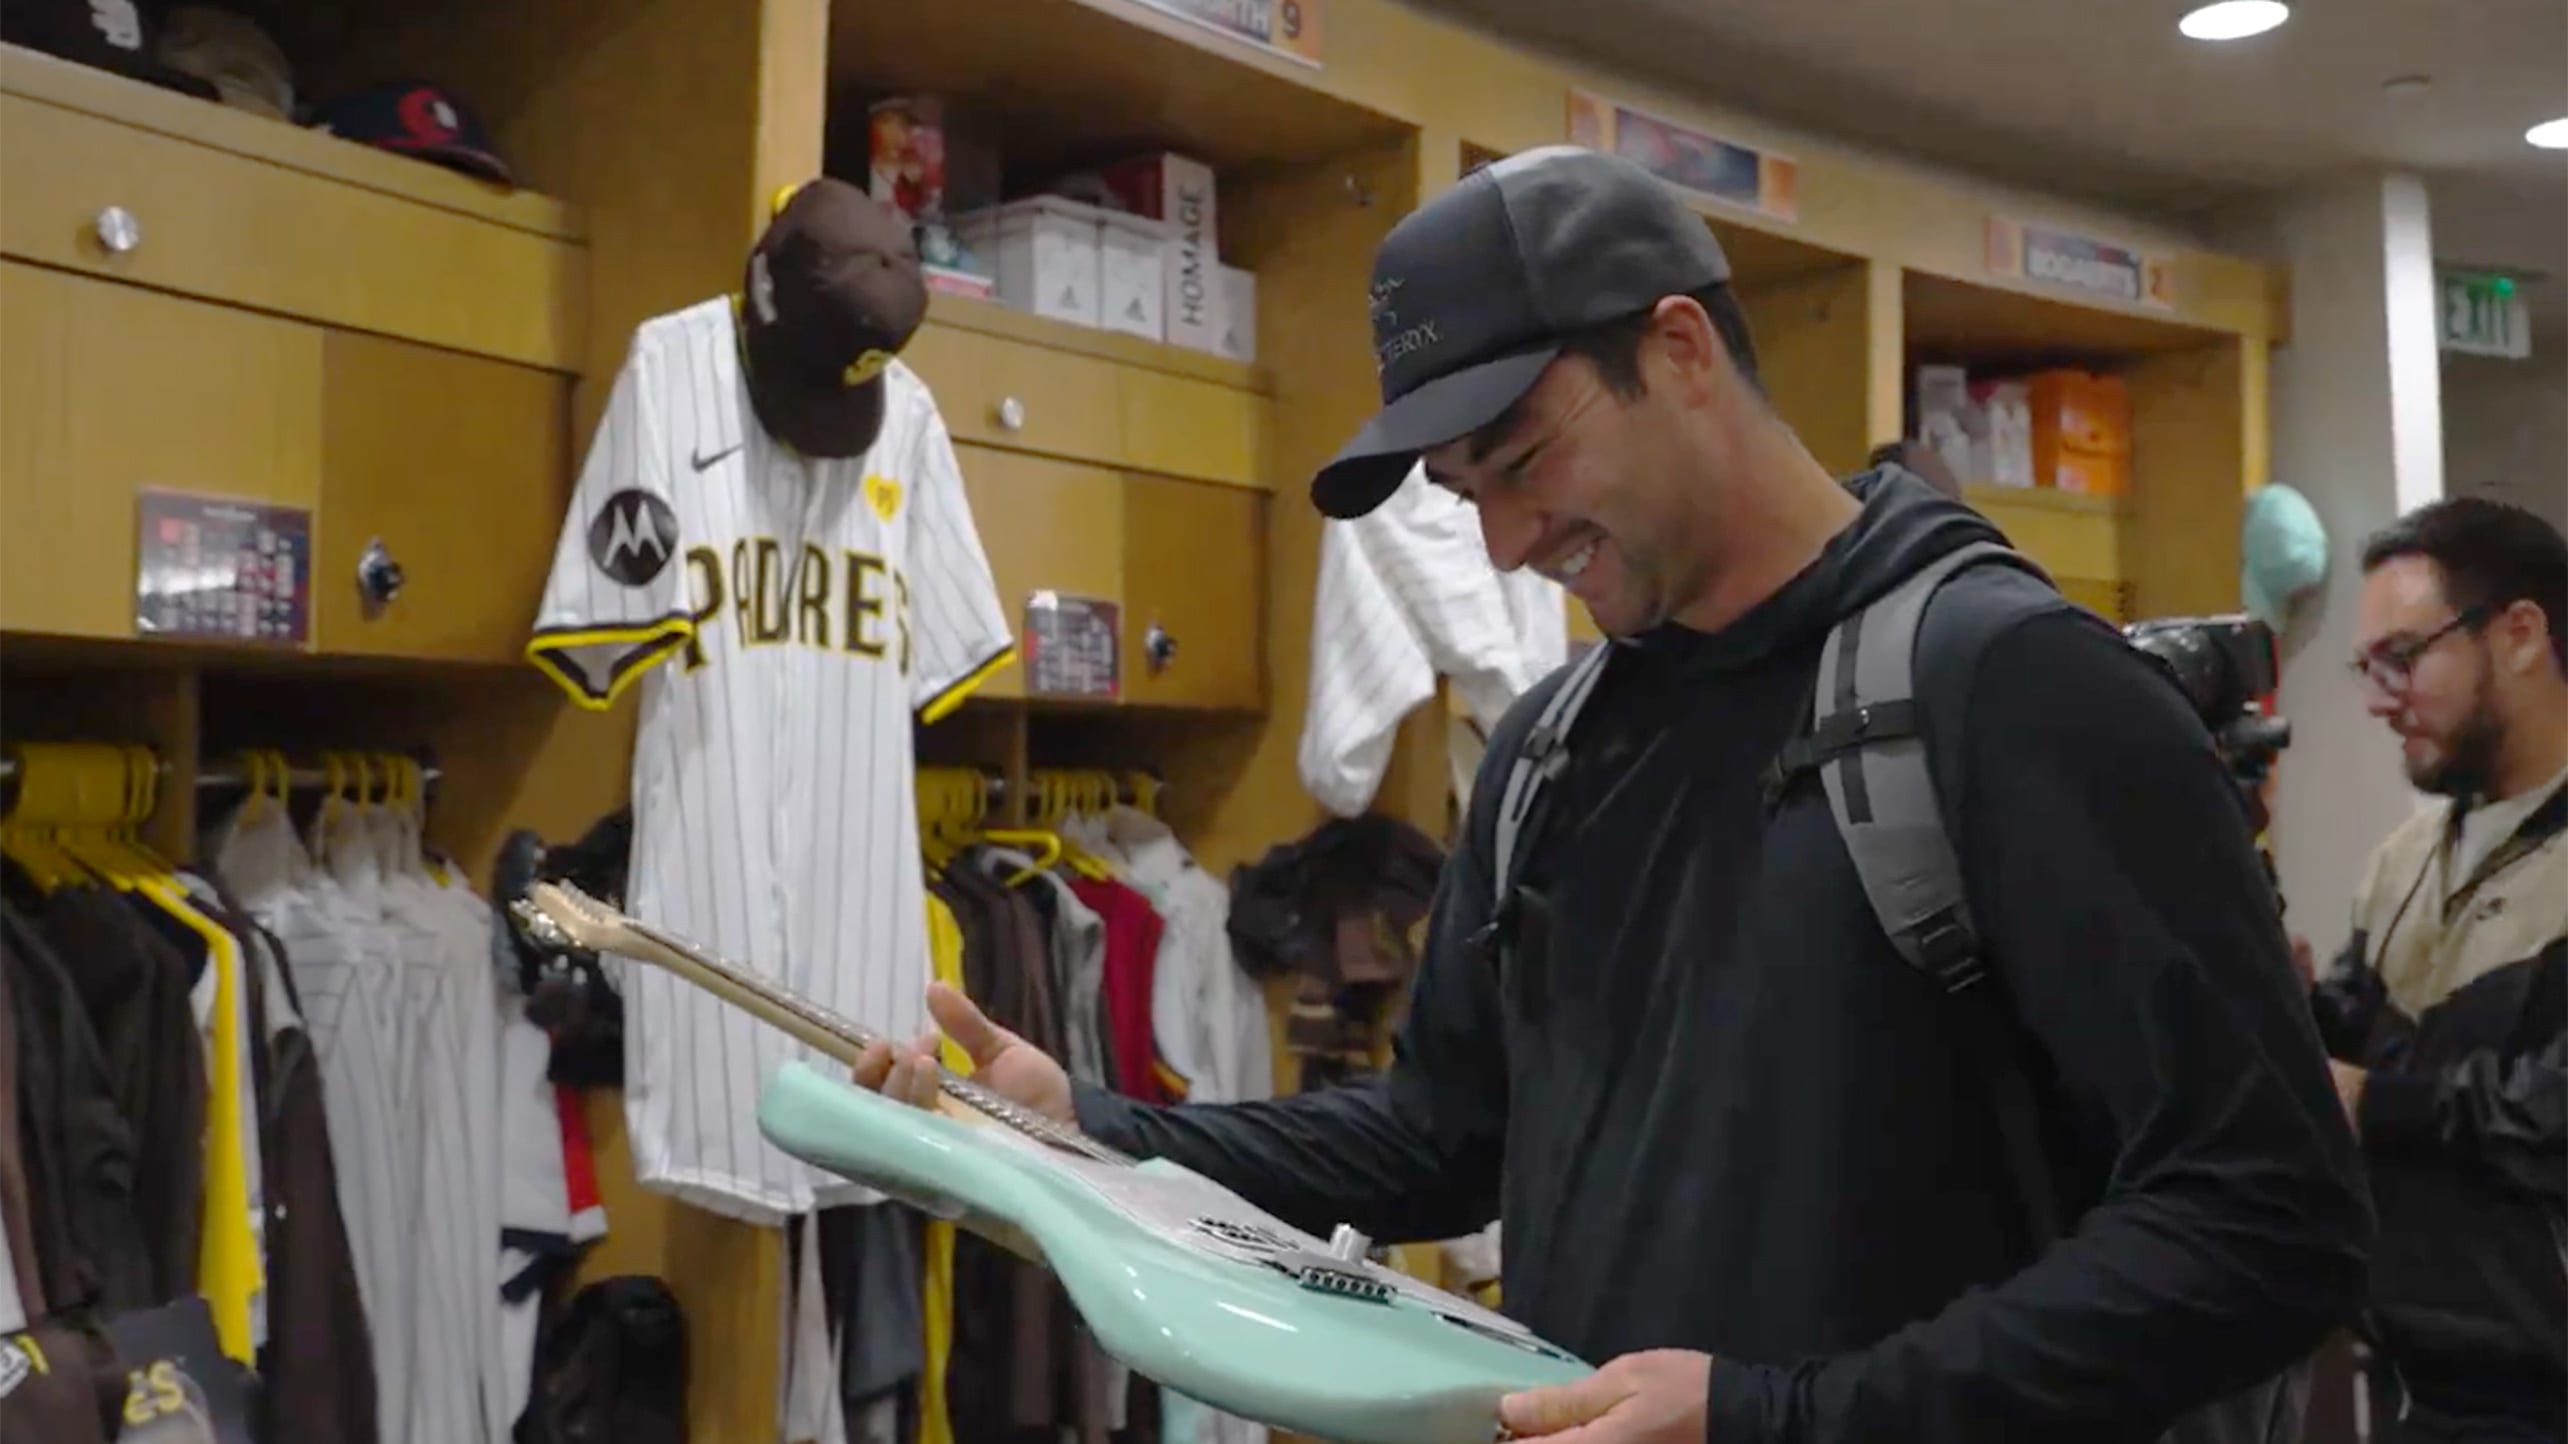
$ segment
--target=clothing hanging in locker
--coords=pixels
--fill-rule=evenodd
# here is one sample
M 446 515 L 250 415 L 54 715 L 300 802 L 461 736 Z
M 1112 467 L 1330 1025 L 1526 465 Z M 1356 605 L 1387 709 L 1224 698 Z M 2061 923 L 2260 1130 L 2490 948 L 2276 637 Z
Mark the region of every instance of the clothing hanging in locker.
M 349 754 L 300 773 L 266 752 L 201 775 L 238 799 L 206 793 L 199 861 L 172 864 L 138 842 L 163 768 L 142 749 L 56 743 L 16 747 L 4 764 L 16 795 L 0 835 L 0 1315 L 0 1336 L 96 1338 L 115 1351 L 202 1334 L 187 1367 L 235 1372 L 201 1384 L 210 1398 L 238 1400 L 251 1438 L 494 1444 L 511 1439 L 531 1386 L 539 1286 L 604 1226 L 592 1201 L 572 1197 L 585 1140 L 546 1074 L 550 1042 L 498 979 L 493 912 L 455 867 L 423 843 L 425 770 L 405 759 Z M 298 825 L 288 790 L 314 806 Z M 0 1433 L 17 1427 L 0 1399 Z
M 963 991 L 998 1023 L 1048 1051 L 1078 1080 L 1157 1102 L 1259 1098 L 1272 1092 L 1272 1062 L 1262 992 L 1235 964 L 1227 936 L 1227 889 L 1200 867 L 1154 810 L 1158 786 L 1146 775 L 1038 768 L 1028 776 L 1024 828 L 987 828 L 988 778 L 969 771 L 923 768 L 919 789 L 931 906 L 952 918 Z M 1261 1444 L 1268 1431 L 1136 1381 L 1097 1347 L 1050 1276 L 972 1238 L 954 1244 L 951 1354 L 944 1395 L 953 1402 L 954 1437 L 975 1440 L 1043 1426 L 1094 1444 L 1113 1436 L 1178 1444 Z

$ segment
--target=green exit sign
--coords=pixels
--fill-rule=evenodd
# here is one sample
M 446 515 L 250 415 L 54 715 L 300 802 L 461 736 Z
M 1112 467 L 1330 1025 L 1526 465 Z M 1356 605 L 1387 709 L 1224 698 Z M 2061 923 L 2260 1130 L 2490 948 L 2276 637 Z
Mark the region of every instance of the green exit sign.
M 2439 344 L 2443 350 L 2521 360 L 2529 355 L 2528 311 L 2514 279 L 2506 275 L 2478 272 L 2447 271 L 2439 273 Z

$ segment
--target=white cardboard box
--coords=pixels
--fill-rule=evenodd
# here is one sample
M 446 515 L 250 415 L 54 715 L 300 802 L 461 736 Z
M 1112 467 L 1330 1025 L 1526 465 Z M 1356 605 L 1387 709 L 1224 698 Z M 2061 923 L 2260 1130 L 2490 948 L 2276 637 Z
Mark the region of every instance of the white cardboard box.
M 1164 273 L 1173 248 L 1167 224 L 1131 214 L 1105 212 L 1099 216 L 1101 323 L 1105 329 L 1131 334 L 1156 342 L 1166 340 Z
M 1056 196 L 1038 195 L 967 214 L 955 220 L 956 233 L 993 275 L 999 297 L 1005 304 L 1040 315 L 1095 327 L 1102 325 L 1102 249 L 1098 208 Z
M 1167 236 L 1162 267 L 1164 340 L 1204 352 L 1219 352 L 1221 294 L 1216 273 L 1218 262 L 1217 176 L 1207 163 L 1174 152 L 1160 152 L 1108 166 L 1103 176 L 1134 214 L 1163 222 Z
M 1181 234 L 1168 240 L 1163 261 L 1167 342 L 1207 353 L 1220 353 L 1227 308 L 1220 272 L 1224 269 L 1202 248 L 1190 247 Z
M 1257 326 L 1257 278 L 1254 272 L 1218 263 L 1215 268 L 1219 282 L 1219 328 L 1215 349 L 1217 353 L 1244 364 L 1256 361 Z

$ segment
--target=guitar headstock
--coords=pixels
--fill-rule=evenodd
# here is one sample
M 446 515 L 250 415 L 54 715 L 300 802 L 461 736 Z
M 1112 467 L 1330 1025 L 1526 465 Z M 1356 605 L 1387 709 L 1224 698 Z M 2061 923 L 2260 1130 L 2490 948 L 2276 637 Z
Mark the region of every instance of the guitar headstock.
M 630 951 L 630 945 L 641 941 L 628 916 L 567 882 L 537 881 L 528 886 L 524 896 L 510 903 L 510 908 L 531 937 L 549 948 L 575 948 L 594 953 Z

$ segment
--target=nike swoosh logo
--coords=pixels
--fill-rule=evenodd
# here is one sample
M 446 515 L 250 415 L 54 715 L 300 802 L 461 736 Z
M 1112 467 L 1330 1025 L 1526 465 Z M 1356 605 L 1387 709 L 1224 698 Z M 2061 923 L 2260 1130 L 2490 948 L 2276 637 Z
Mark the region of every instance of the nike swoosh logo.
M 699 473 L 741 449 L 740 444 L 736 443 L 708 457 L 700 454 L 691 454 L 691 462 L 694 470 Z

